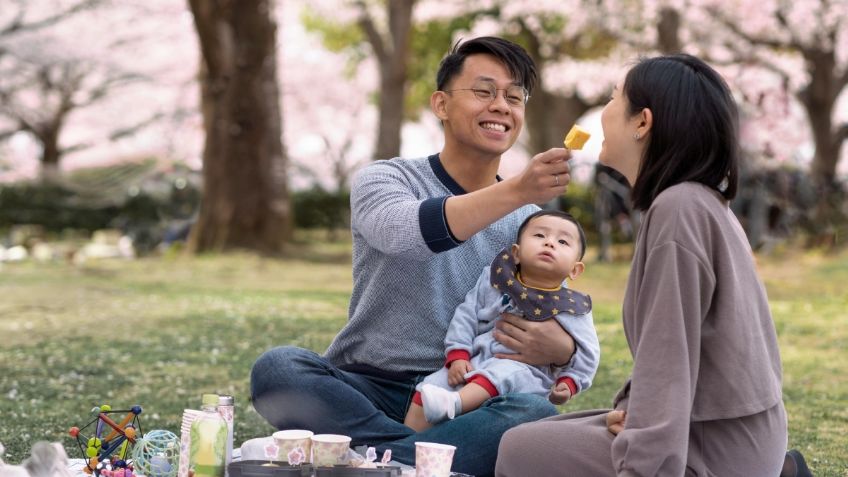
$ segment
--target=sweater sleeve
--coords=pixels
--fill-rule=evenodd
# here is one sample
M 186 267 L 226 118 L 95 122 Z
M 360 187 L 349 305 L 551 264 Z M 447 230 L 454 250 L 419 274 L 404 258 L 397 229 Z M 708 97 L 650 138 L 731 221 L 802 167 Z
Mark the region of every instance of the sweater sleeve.
M 714 274 L 695 255 L 675 242 L 666 242 L 649 249 L 643 271 L 636 285 L 635 308 L 625 311 L 625 326 L 634 360 L 633 372 L 631 377 L 625 429 L 616 436 L 612 445 L 613 464 L 619 475 L 658 476 L 676 476 L 684 474 L 687 457 L 690 419 L 700 362 L 701 323 L 706 314 L 715 284 Z
M 453 238 L 448 226 L 443 206 L 449 196 L 420 198 L 409 178 L 398 168 L 389 164 L 379 163 L 370 165 L 358 172 L 351 189 L 351 218 L 352 228 L 363 237 L 370 246 L 388 255 L 398 255 L 417 260 L 425 260 L 437 253 L 452 249 L 461 243 Z
M 464 301 L 456 308 L 445 338 L 446 356 L 452 355 L 457 356 L 457 351 L 467 352 L 471 357 L 473 341 L 478 331 L 478 312 L 483 306 L 487 295 L 491 295 L 492 287 L 489 280 L 490 274 L 487 266 L 481 274 L 475 286 L 467 293 Z
M 600 359 L 600 347 L 598 337 L 593 322 L 593 317 L 591 312 L 580 316 L 574 316 L 559 314 L 556 318 L 562 327 L 571 335 L 575 342 L 576 348 L 571 360 L 557 375 L 557 381 L 567 377 L 572 379 L 577 387 L 577 392 L 582 392 L 590 387 L 599 365 Z

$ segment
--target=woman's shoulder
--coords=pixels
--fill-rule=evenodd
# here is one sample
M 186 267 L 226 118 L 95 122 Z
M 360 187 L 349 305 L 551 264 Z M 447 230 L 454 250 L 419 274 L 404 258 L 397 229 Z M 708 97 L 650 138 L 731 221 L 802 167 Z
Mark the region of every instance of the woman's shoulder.
M 726 200 L 716 191 L 700 183 L 686 182 L 671 186 L 658 195 L 649 209 L 643 222 L 650 230 L 649 234 L 650 240 L 659 242 L 672 241 L 682 243 L 699 243 L 705 234 L 709 234 L 712 229 L 721 228 L 726 219 L 728 205 Z
M 716 191 L 702 184 L 694 182 L 684 182 L 672 186 L 666 189 L 657 196 L 648 211 L 657 217 L 672 218 L 695 217 L 700 215 L 709 214 L 713 211 L 727 207 L 727 201 Z

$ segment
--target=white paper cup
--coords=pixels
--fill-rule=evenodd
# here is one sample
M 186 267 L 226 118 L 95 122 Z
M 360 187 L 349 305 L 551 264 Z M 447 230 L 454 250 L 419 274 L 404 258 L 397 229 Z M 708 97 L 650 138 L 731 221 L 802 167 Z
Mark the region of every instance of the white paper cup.
M 346 458 L 351 440 L 348 436 L 332 434 L 320 434 L 311 436 L 312 446 L 312 463 L 316 466 L 331 466 L 339 464 L 345 464 L 344 459 Z
M 311 437 L 314 435 L 313 432 L 306 430 L 295 429 L 291 430 L 283 430 L 272 433 L 272 436 L 278 448 L 277 460 L 282 461 L 288 461 L 288 455 L 294 448 L 299 447 L 303 450 L 306 462 L 311 462 L 311 452 L 312 444 Z
M 444 444 L 425 442 L 416 442 L 416 477 L 449 477 L 453 458 L 456 447 Z

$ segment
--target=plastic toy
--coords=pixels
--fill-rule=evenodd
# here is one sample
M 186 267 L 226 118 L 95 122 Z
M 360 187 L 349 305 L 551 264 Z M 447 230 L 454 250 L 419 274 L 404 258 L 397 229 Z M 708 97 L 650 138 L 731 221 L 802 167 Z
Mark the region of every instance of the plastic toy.
M 125 470 L 129 468 L 127 461 L 133 446 L 142 435 L 139 417 L 142 411 L 142 407 L 137 405 L 128 410 L 117 410 L 113 411 L 109 405 L 104 404 L 91 410 L 94 419 L 81 427 L 72 427 L 68 433 L 76 440 L 77 444 L 87 463 L 83 470 L 87 474 L 93 474 L 98 477 L 110 477 L 115 474 L 124 477 L 132 476 L 132 471 L 128 475 Z M 119 422 L 115 422 L 109 415 L 125 413 L 124 418 Z M 87 437 L 83 432 L 94 425 L 94 436 Z M 119 469 L 125 472 L 116 474 Z
M 132 454 L 134 471 L 149 477 L 176 477 L 179 463 L 180 438 L 172 432 L 165 430 L 152 430 L 140 439 L 133 448 Z

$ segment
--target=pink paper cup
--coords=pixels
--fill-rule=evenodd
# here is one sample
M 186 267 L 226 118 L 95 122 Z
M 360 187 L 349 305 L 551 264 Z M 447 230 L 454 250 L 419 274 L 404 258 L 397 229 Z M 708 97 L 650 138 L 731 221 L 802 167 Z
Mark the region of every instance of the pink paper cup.
M 456 447 L 449 445 L 426 442 L 416 442 L 416 477 L 449 477 L 453 458 Z
M 312 444 L 311 437 L 314 435 L 313 432 L 306 430 L 294 429 L 292 430 L 283 430 L 272 433 L 272 436 L 279 449 L 277 456 L 277 461 L 288 461 L 288 455 L 294 448 L 299 447 L 303 450 L 306 462 L 310 462 Z
M 351 440 L 348 436 L 332 434 L 319 434 L 311 436 L 312 446 L 312 463 L 316 466 L 331 466 L 344 463 L 343 461 L 347 454 Z

